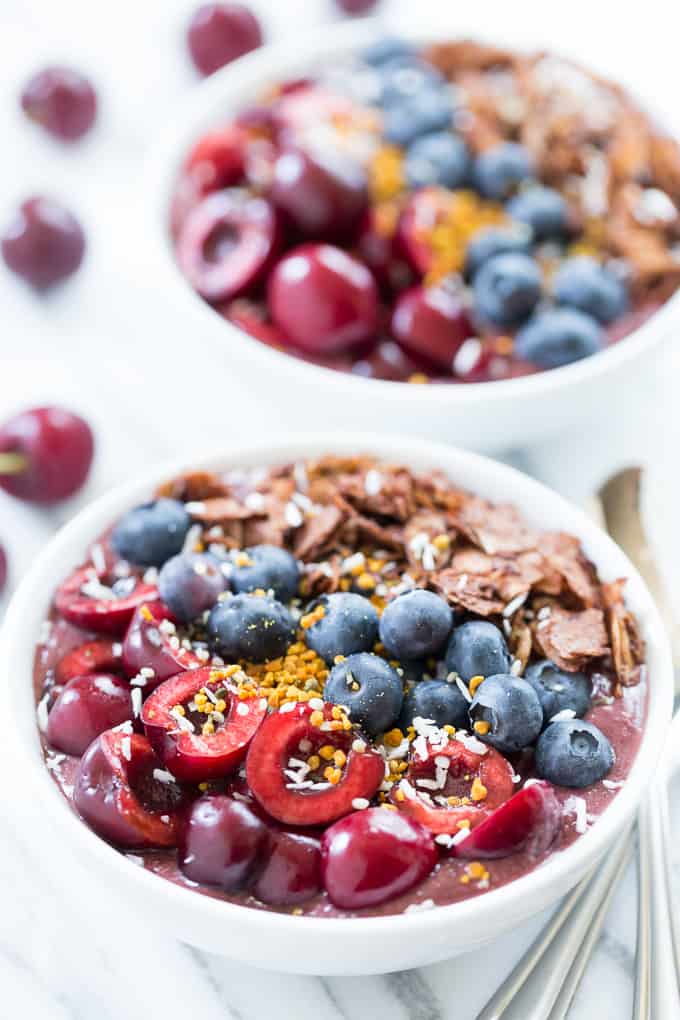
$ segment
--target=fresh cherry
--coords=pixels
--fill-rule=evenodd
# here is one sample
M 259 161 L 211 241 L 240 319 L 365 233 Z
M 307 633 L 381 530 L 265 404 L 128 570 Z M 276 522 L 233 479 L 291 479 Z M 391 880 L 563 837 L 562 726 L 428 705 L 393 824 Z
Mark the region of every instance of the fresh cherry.
M 67 683 L 75 677 L 104 673 L 120 673 L 122 666 L 122 647 L 120 643 L 106 639 L 98 639 L 83 643 L 67 652 L 58 662 L 55 669 L 55 679 L 58 684 L 62 685 Z
M 535 782 L 521 790 L 495 810 L 476 827 L 466 839 L 452 847 L 451 852 L 454 856 L 471 859 L 504 857 L 514 853 L 522 852 L 530 859 L 541 855 L 551 846 L 560 828 L 561 807 L 551 785 L 545 782 Z
M 177 245 L 177 256 L 182 270 L 198 293 L 211 302 L 225 301 L 241 294 L 251 287 L 265 274 L 278 247 L 280 234 L 278 217 L 273 207 L 266 199 L 251 195 L 240 189 L 228 189 L 210 194 L 189 211 L 180 229 Z
M 94 438 L 89 425 L 78 415 L 58 407 L 40 407 L 22 412 L 9 420 L 0 429 L 0 486 L 13 496 L 31 502 L 46 504 L 56 503 L 73 495 L 82 487 L 89 473 L 94 453 Z
M 88 79 L 75 70 L 63 67 L 49 67 L 35 74 L 27 83 L 21 95 L 21 105 L 27 116 L 38 123 L 54 137 L 67 142 L 75 141 L 88 132 L 95 120 L 97 109 L 96 93 Z
M 271 199 L 295 229 L 308 238 L 331 240 L 350 236 L 368 203 L 366 175 L 358 163 L 338 153 L 309 152 L 299 148 L 289 148 L 281 152 L 274 165 L 270 194 Z
M 178 842 L 178 863 L 183 874 L 192 881 L 216 885 L 228 891 L 233 891 L 245 886 L 257 871 L 264 859 L 268 848 L 269 836 L 267 827 L 245 803 L 223 795 L 206 795 L 196 800 L 180 826 Z
M 75 273 L 82 261 L 85 249 L 85 238 L 81 226 L 72 214 L 57 201 L 43 196 L 33 196 L 21 204 L 2 237 L 1 248 L 4 260 L 10 270 L 23 278 L 38 291 L 45 290 Z
M 325 888 L 332 902 L 338 907 L 351 910 L 374 906 L 404 893 L 426 877 L 435 866 L 438 856 L 432 836 L 424 827 L 402 814 L 380 807 L 355 812 L 328 828 L 322 838 L 322 875 Z
M 187 41 L 190 54 L 197 69 L 204 75 L 211 74 L 223 66 L 261 45 L 262 37 L 260 26 L 255 16 L 244 6 L 234 3 L 213 3 L 203 5 L 195 12 L 190 21 L 187 32 Z
M 173 619 L 166 606 L 159 600 L 140 605 L 135 610 L 122 643 L 122 662 L 125 673 L 130 678 L 139 676 L 142 669 L 153 670 L 153 676 L 145 676 L 144 690 L 145 694 L 156 688 L 162 682 L 179 673 L 198 668 L 204 664 L 192 651 L 183 647 L 175 633 Z
M 376 6 L 379 0 L 336 0 L 337 6 L 345 13 L 351 15 L 361 15 L 373 10 Z
M 431 268 L 433 260 L 433 250 L 428 238 L 435 227 L 441 222 L 446 220 L 451 213 L 451 208 L 456 199 L 454 193 L 441 187 L 428 187 L 415 191 L 409 198 L 399 220 L 398 233 L 402 250 L 413 267 L 420 275 L 424 275 Z
M 468 314 L 459 294 L 444 286 L 428 287 L 416 286 L 403 293 L 396 302 L 392 317 L 391 330 L 394 337 L 409 353 L 424 358 L 441 369 L 451 372 L 456 353 L 466 339 L 472 335 L 472 328 Z
M 142 735 L 118 729 L 106 731 L 91 744 L 80 762 L 74 785 L 74 805 L 86 823 L 100 836 L 117 846 L 138 849 L 175 846 L 179 814 L 186 797 L 179 786 L 164 772 L 147 739 Z
M 413 281 L 413 275 L 409 265 L 403 259 L 396 224 L 392 222 L 392 213 L 379 207 L 373 206 L 367 210 L 361 222 L 355 241 L 356 251 L 361 261 L 368 266 L 383 289 L 390 291 L 401 291 Z
M 272 834 L 268 859 L 252 890 L 257 899 L 267 904 L 277 906 L 290 906 L 306 901 L 319 892 L 321 888 L 321 859 L 320 844 L 317 839 L 282 831 Z
M 134 575 L 117 579 L 109 587 L 106 575 L 101 575 L 91 564 L 76 569 L 59 587 L 55 596 L 55 607 L 62 617 L 79 627 L 99 633 L 119 635 L 124 632 L 136 609 L 143 604 L 153 602 L 158 596 L 155 586 L 145 583 Z
M 167 768 L 181 781 L 190 782 L 207 781 L 231 774 L 245 757 L 249 745 L 266 714 L 268 702 L 260 697 L 240 698 L 227 678 L 214 668 L 204 667 L 181 673 L 163 682 L 145 701 L 142 712 L 142 720 L 147 737 Z M 208 691 L 207 707 L 214 709 L 211 715 L 198 711 L 196 697 Z M 220 701 L 225 703 L 220 710 L 213 707 Z M 212 728 L 209 734 L 204 728 L 209 721 Z M 180 714 L 175 710 L 180 705 Z
M 423 371 L 425 367 L 423 363 L 417 362 L 393 340 L 388 339 L 380 341 L 370 350 L 354 361 L 351 367 L 352 373 L 366 378 L 402 382 L 406 381 L 415 374 Z
M 268 287 L 268 305 L 274 322 L 298 348 L 313 354 L 325 354 L 351 348 L 370 338 L 376 331 L 378 320 L 378 297 L 375 282 L 370 272 L 364 265 L 341 249 L 327 244 L 307 244 L 292 250 L 278 262 L 270 276 Z
M 202 137 L 191 151 L 186 163 L 186 171 L 193 179 L 198 193 L 205 195 L 212 191 L 233 186 L 240 183 L 244 174 L 244 152 L 247 139 L 245 133 L 235 125 L 228 125 L 210 132 Z
M 59 750 L 72 755 L 82 755 L 95 738 L 105 731 L 133 718 L 133 712 L 130 685 L 120 677 L 110 674 L 99 673 L 77 676 L 68 681 L 50 710 L 48 718 L 47 738 L 50 744 Z

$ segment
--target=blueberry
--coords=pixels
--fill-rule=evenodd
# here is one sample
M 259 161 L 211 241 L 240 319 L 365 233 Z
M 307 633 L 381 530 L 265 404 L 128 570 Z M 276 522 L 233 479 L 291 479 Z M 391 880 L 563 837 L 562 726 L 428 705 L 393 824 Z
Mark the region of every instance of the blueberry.
M 453 622 L 453 614 L 447 602 L 435 593 L 422 589 L 417 589 L 399 596 L 387 605 L 380 620 L 380 639 L 389 654 L 400 660 L 413 660 L 436 654 L 443 647 L 450 633 Z
M 400 721 L 401 728 L 404 730 L 413 724 L 413 719 L 417 717 L 433 720 L 437 726 L 451 725 L 457 728 L 465 728 L 469 727 L 468 710 L 468 702 L 456 684 L 440 680 L 425 680 L 411 688 L 405 698 Z
M 554 308 L 535 315 L 516 335 L 514 349 L 517 356 L 531 362 L 544 369 L 560 367 L 597 353 L 603 346 L 602 330 L 596 320 L 582 312 L 568 308 Z
M 411 55 L 392 59 L 380 66 L 381 88 L 381 102 L 384 107 L 389 108 L 409 101 L 416 96 L 424 92 L 431 92 L 442 88 L 446 83 L 444 78 L 435 67 Z
M 602 323 L 609 323 L 625 313 L 628 306 L 628 299 L 624 282 L 590 256 L 576 256 L 565 261 L 555 276 L 553 287 L 554 299 L 560 304 L 580 310 Z
M 358 723 L 371 737 L 394 727 L 401 711 L 403 696 L 403 681 L 393 668 L 380 657 L 371 653 L 363 652 L 351 655 L 333 667 L 324 686 L 324 700 L 346 707 L 353 722 Z
M 479 620 L 472 620 L 455 628 L 449 642 L 446 652 L 445 664 L 448 671 L 457 673 L 466 684 L 475 676 L 487 677 L 496 674 L 509 672 L 512 660 L 505 638 L 499 628 L 487 621 Z
M 378 614 L 369 600 L 357 594 L 340 592 L 321 597 L 311 608 L 323 607 L 323 616 L 306 630 L 306 644 L 330 665 L 337 655 L 347 656 L 372 649 L 378 638 Z
M 535 241 L 562 240 L 569 231 L 569 207 L 563 196 L 554 189 L 540 186 L 534 186 L 516 195 L 507 205 L 507 211 L 511 218 L 530 227 Z
M 473 723 L 487 722 L 490 727 L 487 733 L 476 733 L 482 741 L 489 744 L 505 754 L 517 752 L 530 745 L 536 740 L 543 726 L 543 712 L 538 696 L 532 686 L 525 680 L 509 674 L 489 676 L 478 688 L 469 709 L 469 716 Z
M 519 185 L 533 177 L 533 165 L 531 155 L 525 147 L 517 143 L 504 142 L 480 154 L 475 161 L 474 178 L 477 190 L 486 198 L 502 201 L 514 193 Z
M 541 296 L 542 276 L 538 263 L 528 255 L 517 253 L 508 253 L 495 256 L 486 261 L 474 278 L 473 287 L 475 309 L 481 319 L 489 324 L 504 328 L 511 328 L 523 322 L 533 311 Z
M 421 136 L 444 130 L 450 126 L 453 113 L 453 103 L 451 95 L 447 90 L 429 87 L 390 106 L 385 112 L 383 120 L 383 134 L 386 140 L 398 146 L 407 147 Z
M 243 593 L 261 589 L 267 592 L 271 589 L 278 600 L 282 602 L 288 602 L 296 596 L 299 582 L 299 568 L 293 555 L 280 547 L 264 544 L 246 549 L 243 553 L 236 553 L 229 575 L 231 586 L 235 592 Z
M 438 185 L 452 189 L 461 188 L 467 180 L 470 167 L 470 155 L 466 144 L 461 138 L 446 130 L 425 135 L 417 139 L 407 150 L 405 164 L 405 173 L 408 184 L 413 188 Z
M 187 622 L 195 619 L 215 605 L 219 596 L 227 586 L 227 580 L 217 560 L 208 554 L 193 553 L 177 554 L 166 562 L 159 573 L 158 586 L 160 597 L 179 621 Z
M 549 725 L 537 742 L 535 754 L 536 770 L 539 776 L 559 786 L 579 788 L 588 786 L 603 778 L 610 770 L 615 760 L 615 754 L 607 737 L 593 724 L 579 719 L 558 721 Z
M 209 615 L 207 627 L 211 650 L 229 663 L 241 660 L 261 662 L 277 658 L 283 654 L 295 638 L 295 625 L 286 607 L 276 600 L 266 597 L 247 594 L 229 595 L 214 606 Z
M 363 60 L 371 66 L 378 67 L 398 58 L 413 57 L 416 49 L 409 43 L 404 40 L 393 37 L 384 37 L 371 45 L 362 52 Z
M 500 254 L 515 253 L 528 255 L 531 250 L 532 235 L 530 229 L 523 224 L 511 224 L 504 227 L 487 227 L 477 232 L 472 238 L 467 247 L 465 262 L 465 274 L 468 279 L 472 279 L 483 264 L 493 257 Z
M 529 666 L 525 671 L 525 678 L 536 691 L 542 706 L 546 725 L 558 713 L 565 710 L 572 710 L 578 718 L 584 716 L 590 708 L 591 700 L 591 683 L 588 677 L 581 673 L 569 673 L 559 669 L 555 664 L 548 660 L 543 660 Z
M 173 499 L 161 498 L 153 502 L 146 503 L 127 512 L 116 525 L 111 536 L 111 543 L 116 553 L 125 560 L 138 565 L 160 567 L 168 559 L 181 551 L 188 531 L 191 525 L 191 519 L 182 503 Z

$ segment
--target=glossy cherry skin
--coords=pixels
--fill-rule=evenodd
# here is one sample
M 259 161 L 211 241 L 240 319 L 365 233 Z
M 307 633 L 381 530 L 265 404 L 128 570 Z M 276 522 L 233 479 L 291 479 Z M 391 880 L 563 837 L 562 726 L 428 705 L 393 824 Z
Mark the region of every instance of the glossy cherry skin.
M 253 895 L 263 903 L 278 906 L 291 906 L 308 900 L 321 890 L 321 854 L 319 840 L 310 837 L 282 831 L 273 833 L 267 861 L 252 889 Z
M 335 906 L 349 910 L 375 906 L 406 892 L 429 874 L 437 863 L 438 855 L 432 835 L 421 825 L 400 813 L 380 807 L 357 811 L 339 821 L 326 830 L 322 838 L 322 876 L 325 889 Z
M 359 164 L 339 154 L 309 152 L 299 148 L 289 148 L 280 153 L 273 167 L 273 177 L 270 189 L 270 198 L 286 217 L 289 223 L 305 237 L 321 240 L 332 240 L 350 236 L 366 207 L 368 199 L 366 177 Z
M 117 846 L 134 849 L 143 849 L 175 846 L 179 813 L 186 798 L 178 784 L 157 780 L 153 770 L 162 768 L 147 739 L 140 734 L 109 730 L 99 736 L 90 746 L 80 762 L 74 785 L 74 805 L 85 821 L 98 835 Z
M 380 379 L 401 382 L 405 382 L 416 373 L 427 371 L 428 367 L 423 362 L 415 360 L 394 341 L 390 339 L 380 341 L 371 349 L 354 361 L 351 367 L 351 373 L 370 379 Z
M 21 104 L 25 113 L 52 135 L 62 141 L 71 142 L 77 140 L 90 130 L 96 117 L 97 107 L 96 93 L 88 79 L 76 71 L 65 67 L 49 67 L 37 73 L 29 80 L 21 94 Z
M 248 52 L 260 46 L 262 42 L 262 33 L 257 19 L 246 7 L 235 3 L 210 3 L 200 7 L 192 17 L 187 30 L 187 43 L 191 57 L 197 69 L 204 75 L 208 75 Z
M 234 891 L 245 886 L 265 859 L 269 843 L 268 828 L 245 803 L 223 795 L 207 795 L 198 799 L 182 821 L 178 841 L 178 864 L 184 875 L 192 881 L 216 885 L 227 891 Z
M 438 223 L 449 215 L 454 197 L 453 193 L 441 187 L 427 187 L 414 192 L 410 197 L 399 220 L 398 233 L 401 249 L 416 272 L 423 276 L 430 269 L 433 261 L 433 249 L 427 241 L 427 235 Z
M 45 290 L 74 274 L 81 264 L 85 250 L 85 236 L 79 223 L 67 209 L 55 200 L 42 196 L 33 196 L 22 203 L 2 236 L 1 247 L 3 258 L 9 269 L 39 291 Z
M 235 125 L 228 125 L 210 132 L 200 138 L 190 153 L 186 163 L 186 171 L 192 176 L 198 193 L 205 195 L 212 191 L 233 186 L 240 183 L 244 175 L 244 152 L 247 141 L 245 133 Z
M 327 354 L 352 348 L 373 336 L 378 325 L 378 297 L 375 282 L 369 270 L 357 260 L 339 248 L 326 244 L 307 244 L 292 250 L 277 263 L 269 278 L 268 291 L 268 306 L 273 320 L 294 345 L 311 354 Z
M 391 320 L 391 331 L 396 340 L 411 354 L 424 358 L 441 369 L 451 372 L 456 353 L 466 339 L 472 335 L 472 328 L 468 314 L 459 294 L 442 286 L 428 288 L 417 286 L 403 293 L 396 302 Z
M 165 681 L 145 701 L 142 712 L 142 722 L 148 738 L 168 770 L 181 781 L 197 783 L 230 775 L 244 759 L 249 745 L 266 714 L 267 704 L 265 699 L 257 697 L 241 699 L 225 679 L 211 666 L 182 673 Z M 176 705 L 186 705 L 204 686 L 214 691 L 224 689 L 227 706 L 223 725 L 210 735 L 203 735 L 197 727 L 194 733 L 180 729 L 177 720 L 171 711 Z
M 217 302 L 226 301 L 247 291 L 266 273 L 279 246 L 280 234 L 278 217 L 272 205 L 264 198 L 249 195 L 240 189 L 228 189 L 211 193 L 188 213 L 181 227 L 177 243 L 177 257 L 181 268 L 196 291 L 208 301 Z
M 71 497 L 82 487 L 89 473 L 94 453 L 94 437 L 89 425 L 80 416 L 58 407 L 38 407 L 23 412 L 10 419 L 0 429 L 0 486 L 16 498 L 40 504 L 52 504 Z M 8 461 L 9 473 L 3 473 L 3 460 Z M 4 453 L 15 457 L 3 458 Z
M 82 588 L 98 576 L 93 566 L 84 566 L 76 569 L 59 587 L 55 596 L 55 607 L 62 617 L 83 629 L 105 634 L 121 635 L 126 629 L 135 611 L 140 605 L 154 601 L 158 597 L 156 587 L 133 577 L 129 578 L 130 590 L 120 597 L 100 598 L 90 596 L 83 592 Z
M 356 235 L 355 244 L 356 253 L 360 260 L 367 265 L 382 288 L 389 292 L 402 290 L 414 281 L 412 270 L 403 257 L 399 236 L 396 229 L 396 225 L 391 222 L 392 214 L 383 210 L 379 207 L 373 206 L 366 211 Z
M 363 752 L 352 749 L 353 731 L 321 731 L 310 723 L 312 710 L 308 704 L 296 704 L 292 711 L 274 713 L 265 719 L 251 743 L 246 760 L 246 777 L 252 793 L 265 810 L 274 818 L 287 825 L 306 826 L 325 825 L 350 812 L 354 798 L 372 798 L 384 778 L 384 762 L 381 756 L 367 745 Z M 307 740 L 317 747 L 324 743 L 343 749 L 348 756 L 342 779 L 335 786 L 317 791 L 312 790 L 296 791 L 286 786 L 289 781 L 284 772 L 288 765 L 289 758 L 299 756 L 300 740 Z M 324 709 L 325 718 L 330 721 L 332 709 L 328 704 Z
M 521 852 L 530 859 L 540 856 L 553 844 L 559 830 L 562 810 L 551 784 L 540 781 L 527 786 L 501 805 L 472 830 L 467 838 L 450 849 L 454 856 L 470 859 L 498 858 Z
M 62 685 L 67 683 L 75 677 L 82 677 L 90 674 L 109 673 L 118 674 L 122 669 L 122 647 L 120 643 L 106 639 L 99 639 L 86 642 L 72 649 L 63 656 L 58 662 L 55 669 L 55 679 L 57 683 Z
M 202 661 L 191 651 L 182 647 L 174 647 L 172 636 L 158 627 L 163 620 L 172 621 L 172 616 L 166 606 L 160 600 L 143 604 L 136 609 L 128 626 L 122 645 L 122 662 L 125 673 L 130 678 L 138 676 L 142 668 L 153 669 L 154 673 L 153 677 L 147 677 L 144 689 L 145 694 L 155 689 L 160 683 L 177 674 L 189 670 L 196 669 L 203 665 Z
M 118 676 L 100 673 L 78 676 L 68 681 L 50 710 L 48 718 L 47 739 L 52 746 L 63 752 L 73 755 L 82 755 L 95 738 L 105 731 L 133 718 L 130 684 Z

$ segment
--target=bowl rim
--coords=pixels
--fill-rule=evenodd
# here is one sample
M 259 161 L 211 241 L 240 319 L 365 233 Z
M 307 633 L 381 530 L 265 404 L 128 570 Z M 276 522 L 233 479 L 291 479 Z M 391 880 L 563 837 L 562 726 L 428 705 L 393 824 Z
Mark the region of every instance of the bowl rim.
M 680 288 L 644 322 L 622 340 L 589 357 L 558 368 L 509 379 L 474 383 L 429 382 L 426 387 L 394 381 L 372 379 L 312 363 L 263 343 L 223 317 L 194 291 L 176 262 L 169 226 L 170 202 L 184 158 L 201 133 L 241 107 L 245 92 L 302 70 L 325 59 L 350 53 L 386 34 L 386 26 L 379 18 L 371 18 L 334 25 L 332 33 L 322 30 L 301 33 L 298 37 L 264 45 L 206 78 L 181 102 L 146 154 L 143 176 L 143 215 L 152 264 L 177 301 L 215 343 L 239 344 L 239 354 L 250 361 L 252 369 L 296 378 L 300 384 L 319 382 L 319 372 L 343 396 L 358 398 L 362 396 L 395 397 L 415 406 L 420 403 L 422 389 L 427 389 L 427 400 L 443 408 L 465 409 L 474 405 L 548 396 L 557 391 L 573 389 L 621 369 L 667 338 L 680 319 Z M 421 44 L 442 39 L 441 32 L 411 24 L 399 25 L 397 34 Z M 665 119 L 649 111 L 654 120 L 672 137 L 678 136 Z M 493 36 L 480 30 L 474 38 L 493 41 Z
M 434 442 L 368 433 L 335 433 L 310 436 L 300 432 L 275 443 L 261 441 L 162 465 L 110 490 L 81 511 L 54 536 L 30 569 L 11 600 L 0 634 L 0 670 L 8 680 L 0 695 L 10 727 L 18 771 L 27 780 L 52 820 L 60 825 L 73 850 L 86 865 L 99 865 L 135 893 L 161 898 L 175 916 L 218 927 L 232 924 L 269 934 L 291 932 L 291 924 L 305 926 L 305 933 L 330 934 L 335 922 L 341 924 L 341 933 L 375 937 L 393 930 L 395 925 L 403 932 L 433 932 L 474 921 L 478 929 L 483 920 L 493 932 L 493 921 L 526 897 L 538 900 L 558 888 L 564 892 L 569 878 L 593 865 L 633 814 L 663 750 L 672 712 L 673 674 L 669 644 L 656 606 L 640 575 L 619 548 L 584 513 L 548 487 L 510 467 L 474 453 Z M 505 490 L 527 517 L 548 516 L 579 537 L 593 561 L 613 560 L 613 576 L 626 576 L 636 612 L 641 619 L 655 680 L 648 690 L 646 719 L 638 752 L 623 786 L 592 827 L 565 850 L 553 853 L 537 868 L 503 886 L 459 902 L 426 910 L 372 917 L 337 918 L 297 916 L 249 907 L 201 894 L 140 868 L 98 836 L 75 814 L 52 779 L 42 757 L 31 678 L 40 623 L 65 572 L 81 562 L 86 548 L 125 508 L 147 497 L 157 483 L 187 469 L 224 469 L 280 463 L 325 453 L 368 452 L 384 460 L 400 461 L 414 467 L 439 466 L 454 480 L 474 489 L 471 478 L 479 479 L 479 491 L 495 500 Z M 531 509 L 543 506 L 540 516 Z

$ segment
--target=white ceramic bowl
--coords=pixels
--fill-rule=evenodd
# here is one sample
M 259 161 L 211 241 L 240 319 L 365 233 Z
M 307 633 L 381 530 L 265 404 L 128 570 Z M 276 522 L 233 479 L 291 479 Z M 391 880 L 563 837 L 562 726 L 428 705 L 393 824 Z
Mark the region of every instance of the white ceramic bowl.
M 331 974 L 381 973 L 431 963 L 488 942 L 556 901 L 594 865 L 633 816 L 641 796 L 650 786 L 671 714 L 673 678 L 669 648 L 659 615 L 641 578 L 619 548 L 583 514 L 541 484 L 499 463 L 444 445 L 367 434 L 294 436 L 281 443 L 252 446 L 188 463 L 212 469 L 266 465 L 329 452 L 346 453 L 365 451 L 421 469 L 436 467 L 444 470 L 455 482 L 493 500 L 516 502 L 533 524 L 576 534 L 605 579 L 628 577 L 627 600 L 638 617 L 647 643 L 651 695 L 647 722 L 640 749 L 625 785 L 593 827 L 567 850 L 553 855 L 538 870 L 501 888 L 457 904 L 419 913 L 377 918 L 347 919 L 305 918 L 250 909 L 206 897 L 142 870 L 93 834 L 71 811 L 50 777 L 41 756 L 31 682 L 35 645 L 53 593 L 61 579 L 80 561 L 88 545 L 124 510 L 148 497 L 155 485 L 188 465 L 167 465 L 102 497 L 63 528 L 37 560 L 11 602 L 0 637 L 1 716 L 14 739 L 12 770 L 22 781 L 20 795 L 38 798 L 46 831 L 32 832 L 32 840 L 50 846 L 49 818 L 56 828 L 59 841 L 81 870 L 90 869 L 100 887 L 114 893 L 140 924 L 159 924 L 167 934 L 207 950 L 261 966 L 298 973 Z
M 590 419 L 624 413 L 639 374 L 649 368 L 654 350 L 670 339 L 680 320 L 680 293 L 634 333 L 604 352 L 562 368 L 519 379 L 478 384 L 435 384 L 424 386 L 373 380 L 320 368 L 265 346 L 222 318 L 194 292 L 177 267 L 168 227 L 170 201 L 184 158 L 202 132 L 224 122 L 259 95 L 267 84 L 300 76 L 332 60 L 355 52 L 386 29 L 373 22 L 358 21 L 265 47 L 221 70 L 196 87 L 187 104 L 173 110 L 164 133 L 151 150 L 142 191 L 145 256 L 165 302 L 171 302 L 181 334 L 209 343 L 212 370 L 284 410 L 289 427 L 305 428 L 309 421 L 322 422 L 325 428 L 375 428 L 394 433 L 402 431 L 406 421 L 411 435 L 450 441 L 473 449 L 496 451 L 530 443 Z M 425 37 L 414 30 L 405 33 L 422 42 L 447 35 L 433 36 L 431 28 Z

